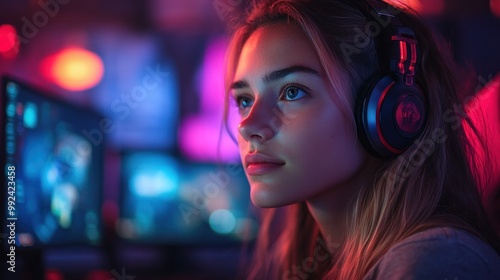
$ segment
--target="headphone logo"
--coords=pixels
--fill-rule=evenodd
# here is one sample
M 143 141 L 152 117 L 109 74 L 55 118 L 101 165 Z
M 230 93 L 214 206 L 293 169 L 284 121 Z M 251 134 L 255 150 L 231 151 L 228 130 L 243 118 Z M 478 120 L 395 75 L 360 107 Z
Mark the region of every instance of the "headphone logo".
M 396 113 L 396 119 L 397 125 L 399 129 L 406 133 L 411 134 L 418 132 L 422 124 L 422 117 L 420 113 L 421 111 L 413 100 L 404 100 L 409 98 L 403 98 L 397 106 Z

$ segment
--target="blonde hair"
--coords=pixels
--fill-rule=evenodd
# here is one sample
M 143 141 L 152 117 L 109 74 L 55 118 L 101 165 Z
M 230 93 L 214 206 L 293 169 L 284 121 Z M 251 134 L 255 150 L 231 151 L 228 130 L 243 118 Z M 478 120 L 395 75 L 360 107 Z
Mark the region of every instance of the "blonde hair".
M 467 94 L 460 89 L 450 52 L 441 48 L 443 44 L 413 13 L 401 12 L 397 16 L 403 24 L 414 29 L 421 48 L 422 61 L 418 70 L 417 81 L 428 102 L 428 112 L 426 128 L 414 144 L 395 159 L 386 160 L 358 194 L 349 218 L 345 241 L 334 255 L 329 254 L 327 259 L 314 258 L 319 245 L 326 243 L 304 202 L 277 209 L 262 209 L 262 224 L 255 249 L 255 256 L 248 274 L 248 279 L 282 278 L 288 275 L 299 266 L 307 266 L 306 273 L 314 279 L 322 277 L 330 279 L 361 279 L 383 254 L 395 243 L 417 232 L 436 226 L 450 226 L 466 230 L 498 248 L 485 218 L 476 183 L 476 169 L 469 165 L 466 154 L 473 152 L 465 136 L 460 117 L 442 113 L 462 103 Z M 364 30 L 369 20 L 359 8 L 364 1 L 320 0 L 275 0 L 253 5 L 244 21 L 238 25 L 229 46 L 226 76 L 226 109 L 229 102 L 229 86 L 233 80 L 241 50 L 248 37 L 258 28 L 270 24 L 281 23 L 296 24 L 302 29 L 313 45 L 331 85 L 336 93 L 348 92 L 353 94 L 336 94 L 332 96 L 342 109 L 342 113 L 355 124 L 353 110 L 355 99 L 363 83 L 379 71 L 377 51 L 373 38 L 367 36 L 362 44 L 356 43 L 359 38 L 354 30 Z M 278 223 L 286 219 L 286 224 Z

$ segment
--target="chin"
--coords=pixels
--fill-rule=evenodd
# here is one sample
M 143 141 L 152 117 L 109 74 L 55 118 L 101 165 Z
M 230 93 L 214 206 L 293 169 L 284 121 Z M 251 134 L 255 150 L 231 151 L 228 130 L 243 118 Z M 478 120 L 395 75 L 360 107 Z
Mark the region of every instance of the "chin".
M 289 205 L 299 202 L 297 201 L 287 201 L 283 200 L 283 197 L 275 194 L 271 194 L 267 192 L 263 191 L 260 191 L 252 189 L 251 192 L 251 200 L 253 204 L 257 207 L 262 208 L 275 208 Z

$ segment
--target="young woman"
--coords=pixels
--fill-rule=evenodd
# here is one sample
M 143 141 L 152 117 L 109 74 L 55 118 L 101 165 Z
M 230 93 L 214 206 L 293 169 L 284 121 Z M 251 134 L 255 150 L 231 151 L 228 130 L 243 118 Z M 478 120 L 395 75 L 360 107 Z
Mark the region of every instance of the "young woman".
M 251 202 L 263 209 L 262 222 L 251 267 L 245 277 L 251 279 L 493 279 L 500 277 L 500 262 L 498 241 L 491 232 L 480 201 L 474 167 L 468 164 L 467 153 L 473 152 L 464 134 L 461 115 L 454 110 L 466 97 L 453 71 L 456 67 L 442 44 L 412 13 L 404 12 L 378 1 L 306 0 L 275 0 L 253 5 L 243 22 L 236 28 L 229 47 L 226 82 L 228 104 L 234 101 L 241 117 L 237 136 L 243 165 L 251 187 Z

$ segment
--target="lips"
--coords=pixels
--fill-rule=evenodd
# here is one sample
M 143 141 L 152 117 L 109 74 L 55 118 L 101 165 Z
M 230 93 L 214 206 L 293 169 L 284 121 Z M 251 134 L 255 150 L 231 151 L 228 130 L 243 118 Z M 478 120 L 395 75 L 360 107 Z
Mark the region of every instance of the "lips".
M 271 156 L 260 153 L 254 153 L 245 155 L 245 166 L 247 174 L 251 176 L 263 175 L 279 169 L 286 163 L 282 161 Z

